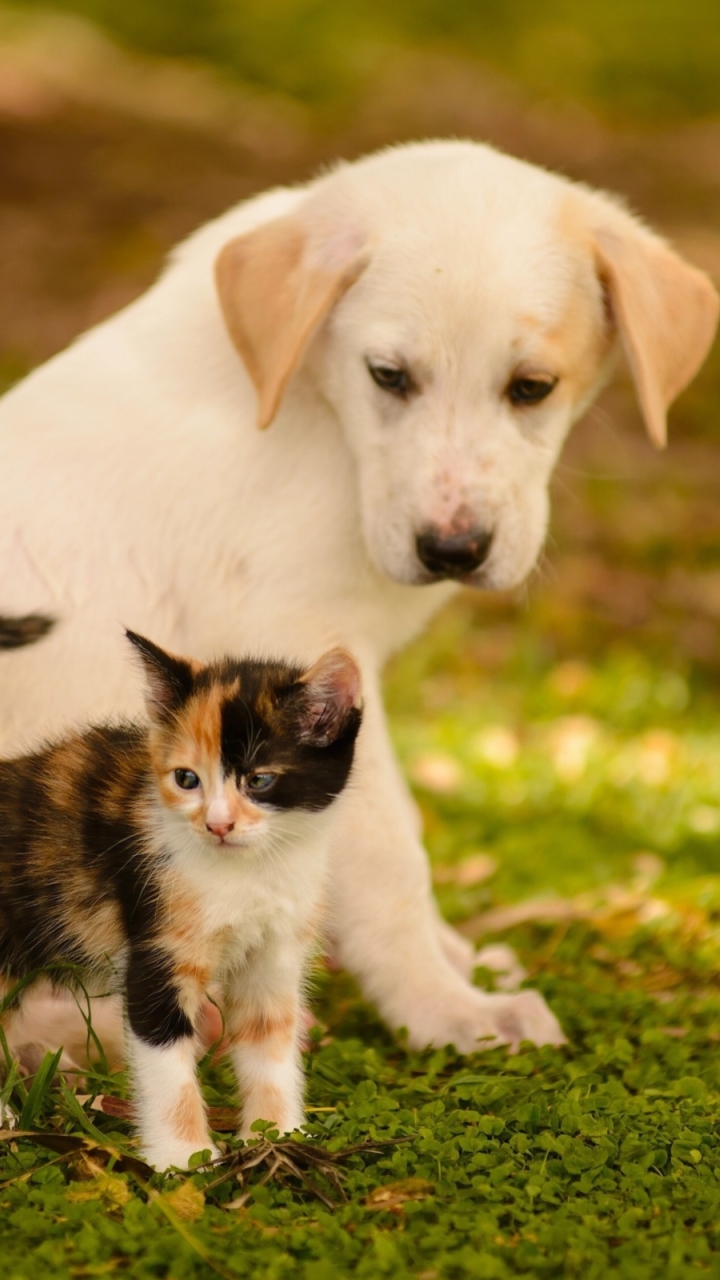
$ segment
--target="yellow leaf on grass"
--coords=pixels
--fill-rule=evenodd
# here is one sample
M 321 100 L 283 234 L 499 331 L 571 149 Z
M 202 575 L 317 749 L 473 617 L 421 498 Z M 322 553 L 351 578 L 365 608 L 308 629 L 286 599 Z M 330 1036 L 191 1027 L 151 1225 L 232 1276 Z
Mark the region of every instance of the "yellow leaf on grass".
M 396 1213 L 400 1213 L 405 1203 L 409 1201 L 423 1200 L 433 1193 L 434 1189 L 431 1183 L 419 1178 L 410 1178 L 405 1180 L 389 1184 L 376 1189 L 367 1196 L 365 1204 L 368 1208 Z
M 201 1190 L 190 1182 L 186 1181 L 169 1193 L 164 1194 L 162 1198 L 178 1217 L 186 1221 L 194 1222 L 203 1216 L 205 1205 L 205 1197 Z
M 132 1191 L 125 1179 L 116 1175 L 108 1174 L 102 1174 L 96 1177 L 76 1183 L 70 1186 L 65 1193 L 68 1200 L 75 1202 L 85 1202 L 95 1200 L 101 1200 L 109 1207 L 120 1207 L 128 1203 L 132 1196 Z

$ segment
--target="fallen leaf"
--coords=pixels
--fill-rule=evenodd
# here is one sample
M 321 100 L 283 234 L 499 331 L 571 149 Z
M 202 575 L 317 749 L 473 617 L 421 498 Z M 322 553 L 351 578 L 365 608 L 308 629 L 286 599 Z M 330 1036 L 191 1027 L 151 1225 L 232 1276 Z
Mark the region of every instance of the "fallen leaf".
M 162 1199 L 174 1212 L 181 1220 L 193 1222 L 197 1221 L 202 1217 L 205 1207 L 205 1197 L 202 1191 L 189 1180 L 186 1180 L 173 1190 L 164 1194 Z
M 109 1208 L 123 1207 L 132 1197 L 132 1190 L 123 1178 L 110 1174 L 103 1173 L 89 1180 L 84 1180 L 75 1183 L 68 1187 L 65 1193 L 67 1199 L 73 1202 L 82 1202 L 100 1200 Z
M 406 1202 L 422 1200 L 433 1194 L 434 1190 L 433 1184 L 419 1178 L 411 1178 L 387 1185 L 376 1189 L 367 1196 L 364 1202 L 367 1208 L 395 1213 L 401 1213 Z

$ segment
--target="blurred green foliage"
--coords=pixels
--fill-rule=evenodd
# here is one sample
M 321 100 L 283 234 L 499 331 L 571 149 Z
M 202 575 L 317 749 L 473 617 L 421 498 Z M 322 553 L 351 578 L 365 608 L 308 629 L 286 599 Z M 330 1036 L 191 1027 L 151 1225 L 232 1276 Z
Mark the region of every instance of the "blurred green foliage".
M 208 60 L 245 81 L 295 97 L 312 106 L 341 112 L 350 107 L 379 70 L 391 68 L 394 59 L 405 50 L 428 50 L 477 59 L 523 83 L 531 93 L 561 101 L 576 99 L 606 113 L 646 121 L 699 116 L 720 110 L 720 8 L 716 0 L 603 0 L 581 7 L 569 0 L 457 0 L 366 0 L 361 6 L 353 0 L 208 0 L 199 6 L 194 0 L 49 0 L 19 0 L 20 8 L 60 8 L 94 20 L 128 45 L 152 53 Z

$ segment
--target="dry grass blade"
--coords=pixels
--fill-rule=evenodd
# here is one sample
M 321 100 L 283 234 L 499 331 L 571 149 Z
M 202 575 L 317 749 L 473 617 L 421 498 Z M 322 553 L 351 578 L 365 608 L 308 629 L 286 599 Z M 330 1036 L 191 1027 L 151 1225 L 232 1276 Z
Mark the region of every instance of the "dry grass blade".
M 558 922 L 590 921 L 597 926 L 612 925 L 624 918 L 632 923 L 642 924 L 668 914 L 670 908 L 667 902 L 652 895 L 650 890 L 663 871 L 663 864 L 655 855 L 641 854 L 635 860 L 633 879 L 627 884 L 609 883 L 599 890 L 581 893 L 572 898 L 546 897 L 523 901 L 491 908 L 476 915 L 458 926 L 460 932 L 473 939 L 488 933 L 501 932 L 522 924 L 537 922 L 549 923 Z
M 312 1175 L 314 1173 L 329 1183 L 336 1197 L 343 1201 L 347 1200 L 342 1184 L 344 1175 L 340 1164 L 353 1154 L 379 1152 L 385 1147 L 410 1140 L 406 1138 L 387 1139 L 379 1141 L 370 1140 L 333 1152 L 317 1144 L 290 1139 L 280 1142 L 264 1137 L 257 1143 L 233 1153 L 221 1166 L 223 1172 L 206 1189 L 217 1186 L 231 1178 L 237 1178 L 242 1184 L 251 1170 L 267 1166 L 257 1185 L 262 1185 L 274 1179 L 282 1182 L 290 1179 L 331 1210 L 337 1207 L 337 1200 L 328 1195 Z M 229 1204 L 228 1208 L 242 1208 L 252 1196 L 251 1186 L 244 1193 Z
M 124 1153 L 112 1144 L 99 1144 L 87 1136 L 47 1132 L 43 1133 L 30 1130 L 6 1129 L 0 1131 L 0 1142 L 28 1141 L 56 1152 L 62 1157 L 70 1157 L 81 1152 L 104 1164 L 112 1160 L 114 1168 L 121 1172 L 131 1173 L 144 1182 L 154 1174 L 153 1169 L 139 1158 Z

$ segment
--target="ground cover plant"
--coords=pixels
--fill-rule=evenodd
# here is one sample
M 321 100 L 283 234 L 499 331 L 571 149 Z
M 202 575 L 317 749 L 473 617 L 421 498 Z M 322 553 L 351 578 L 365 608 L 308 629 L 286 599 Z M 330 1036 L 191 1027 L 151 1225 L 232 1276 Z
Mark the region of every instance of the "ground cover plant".
M 9 1280 L 80 1276 L 338 1278 L 586 1277 L 637 1280 L 720 1274 L 720 1141 L 718 1134 L 720 1011 L 720 526 L 715 438 L 720 361 L 717 354 L 671 416 L 671 448 L 660 458 L 642 441 L 631 391 L 620 383 L 576 432 L 558 474 L 547 560 L 520 598 L 462 598 L 387 675 L 396 744 L 423 813 L 437 891 L 445 914 L 479 943 L 510 946 L 564 1023 L 567 1047 L 458 1057 L 449 1049 L 412 1054 L 385 1030 L 346 976 L 318 966 L 313 1001 L 319 1020 L 308 1059 L 309 1132 L 293 1146 L 259 1133 L 257 1147 L 233 1146 L 228 1166 L 162 1179 L 138 1162 L 130 1139 L 125 1079 L 101 1070 L 69 1089 L 46 1059 L 34 1079 L 6 1081 L 19 1125 L 0 1140 L 0 1267 Z M 718 132 L 711 119 L 653 133 L 653 115 L 717 103 L 712 41 L 694 41 L 705 0 L 690 7 L 677 59 L 668 6 L 654 7 L 645 43 L 636 37 L 644 6 L 634 3 L 629 27 L 614 23 L 614 56 L 595 34 L 617 14 L 613 3 L 579 15 L 550 0 L 539 6 L 509 6 L 459 7 L 456 28 L 441 5 L 413 6 L 414 49 L 402 45 L 409 6 L 382 6 L 407 71 L 401 90 L 377 82 L 370 104 L 338 52 L 349 9 L 339 6 L 322 48 L 302 37 L 328 10 L 288 3 L 283 10 L 294 63 L 277 59 L 279 34 L 264 26 L 243 56 L 256 58 L 256 84 L 297 99 L 297 112 L 247 96 L 239 123 L 223 105 L 188 119 L 192 82 L 182 79 L 182 108 L 154 104 L 148 86 L 169 85 L 175 69 L 94 57 L 62 47 L 62 61 L 82 68 L 72 85 L 52 72 L 52 47 L 0 80 L 0 381 L 3 387 L 148 284 L 168 246 L 195 225 L 255 189 L 305 176 L 319 161 L 405 136 L 438 132 L 471 133 L 587 180 L 623 191 L 697 261 L 720 274 Z M 579 96 L 616 113 L 612 129 L 581 113 L 553 114 L 468 67 L 467 56 L 490 49 L 494 22 L 500 66 L 542 88 L 571 63 Z M 156 4 L 116 7 L 111 16 L 127 41 L 183 54 L 189 9 Z M 207 1062 L 203 1074 L 219 1137 L 227 1142 L 234 1098 L 224 1066 Z M 172 39 L 132 32 L 160 7 Z M 417 48 L 433 34 L 439 61 L 417 61 Z M 301 114 L 302 84 L 315 85 L 314 115 Z M 79 2 L 65 7 L 107 16 L 112 6 Z M 577 19 L 575 45 L 555 39 Z M 647 57 L 656 69 L 644 80 L 638 63 Z M 327 104 L 346 102 L 339 125 Z M 216 6 L 216 32 L 231 10 Z

